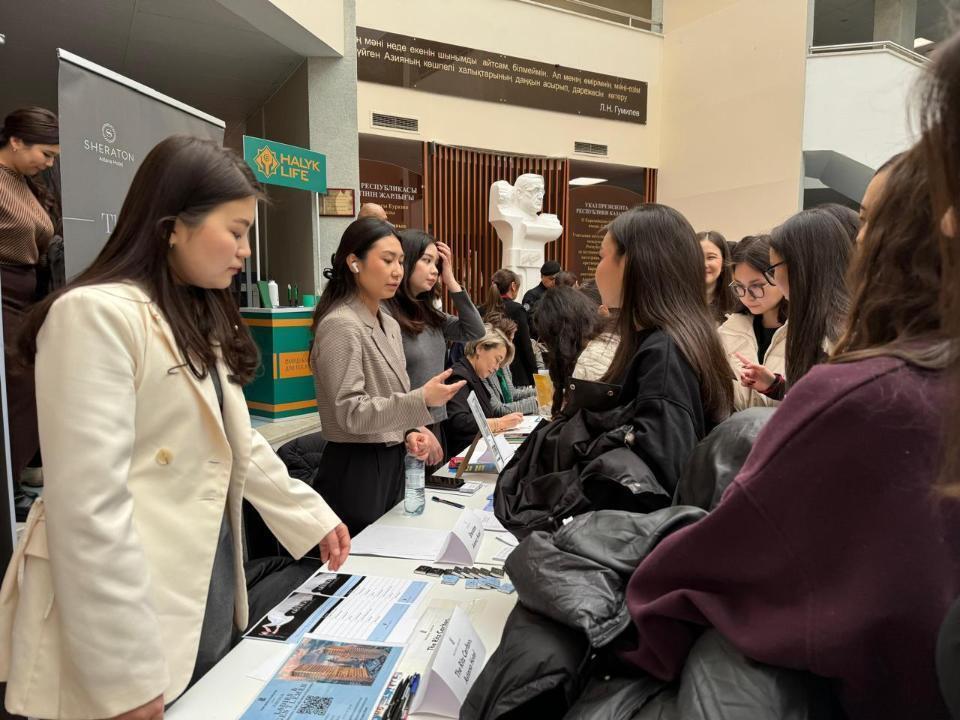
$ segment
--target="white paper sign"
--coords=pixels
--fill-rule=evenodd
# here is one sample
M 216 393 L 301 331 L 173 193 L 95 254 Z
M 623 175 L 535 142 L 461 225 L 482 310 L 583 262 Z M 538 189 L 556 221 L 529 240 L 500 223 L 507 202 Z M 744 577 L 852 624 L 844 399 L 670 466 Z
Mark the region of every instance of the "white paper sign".
M 452 531 L 373 524 L 369 526 L 352 540 L 350 552 L 354 555 L 365 555 L 414 559 L 461 565 L 473 565 L 483 538 L 484 520 L 482 512 L 467 509 L 462 511 Z
M 415 697 L 411 709 L 413 713 L 421 712 L 456 718 L 469 691 L 483 667 L 486 659 L 485 649 L 468 616 L 461 608 L 456 607 L 441 641 L 436 649 L 430 666 L 425 673 L 420 689 Z
M 472 565 L 475 561 L 484 533 L 484 524 L 482 514 L 470 509 L 462 511 L 442 550 L 435 562 L 448 563 L 459 565 Z

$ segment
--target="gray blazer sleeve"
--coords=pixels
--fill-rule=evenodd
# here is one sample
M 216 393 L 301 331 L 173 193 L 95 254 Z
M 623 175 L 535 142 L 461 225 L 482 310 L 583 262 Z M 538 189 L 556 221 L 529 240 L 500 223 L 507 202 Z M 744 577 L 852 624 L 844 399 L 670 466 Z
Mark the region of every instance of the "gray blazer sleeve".
M 324 338 L 319 331 L 312 357 L 312 368 L 316 383 L 326 389 L 326 395 L 333 399 L 336 422 L 346 432 L 358 436 L 410 429 L 432 422 L 432 418 L 424 400 L 423 388 L 404 393 L 393 391 L 387 396 L 371 395 L 368 389 L 369 382 L 378 381 L 381 386 L 388 386 L 387 369 L 383 371 L 382 377 L 365 378 L 362 360 L 363 331 L 360 324 L 337 318 L 323 324 Z M 317 347 L 327 348 L 321 362 Z
M 476 307 L 468 294 L 465 290 L 458 293 L 451 293 L 450 297 L 459 315 L 447 315 L 445 324 L 443 329 L 445 338 L 449 341 L 460 342 L 466 342 L 482 338 L 485 333 L 483 321 Z

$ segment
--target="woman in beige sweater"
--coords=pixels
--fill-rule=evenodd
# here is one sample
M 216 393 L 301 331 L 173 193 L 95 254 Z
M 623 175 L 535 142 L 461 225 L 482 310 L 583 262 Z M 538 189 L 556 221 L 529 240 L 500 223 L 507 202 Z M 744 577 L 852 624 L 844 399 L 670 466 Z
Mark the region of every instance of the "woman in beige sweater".
M 744 386 L 739 380 L 742 369 L 741 355 L 756 364 L 764 366 L 773 373 L 785 374 L 786 323 L 786 301 L 781 290 L 767 281 L 762 272 L 769 264 L 770 237 L 766 235 L 746 236 L 737 244 L 732 254 L 733 280 L 730 286 L 743 305 L 743 310 L 730 315 L 719 330 L 730 365 L 738 379 L 734 381 L 734 402 L 736 411 L 756 406 L 776 406 L 780 401 L 772 399 L 752 388 Z

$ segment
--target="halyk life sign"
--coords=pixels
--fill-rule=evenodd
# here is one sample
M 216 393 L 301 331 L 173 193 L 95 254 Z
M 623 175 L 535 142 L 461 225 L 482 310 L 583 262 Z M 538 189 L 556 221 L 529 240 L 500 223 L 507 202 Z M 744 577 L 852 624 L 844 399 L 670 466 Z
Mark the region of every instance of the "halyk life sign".
M 307 149 L 278 142 L 245 135 L 243 139 L 244 159 L 260 182 L 322 193 L 327 192 L 326 175 L 326 159 L 324 155 Z

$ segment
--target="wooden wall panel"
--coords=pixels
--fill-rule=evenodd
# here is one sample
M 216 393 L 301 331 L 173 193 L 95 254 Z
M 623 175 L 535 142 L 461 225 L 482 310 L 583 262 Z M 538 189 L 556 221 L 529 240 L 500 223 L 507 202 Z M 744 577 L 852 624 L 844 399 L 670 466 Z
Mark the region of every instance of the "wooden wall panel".
M 544 211 L 558 215 L 565 227 L 569 171 L 568 160 L 561 158 L 547 158 L 509 155 L 431 143 L 427 150 L 425 186 L 429 189 L 429 197 L 425 203 L 426 229 L 439 240 L 450 245 L 457 260 L 457 275 L 478 305 L 484 303 L 490 277 L 501 266 L 502 258 L 501 244 L 487 218 L 489 188 L 496 180 L 506 180 L 513 183 L 518 175 L 529 172 L 543 175 L 545 182 Z M 546 247 L 546 257 L 567 264 L 568 240 L 563 236 Z

